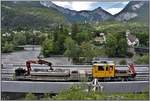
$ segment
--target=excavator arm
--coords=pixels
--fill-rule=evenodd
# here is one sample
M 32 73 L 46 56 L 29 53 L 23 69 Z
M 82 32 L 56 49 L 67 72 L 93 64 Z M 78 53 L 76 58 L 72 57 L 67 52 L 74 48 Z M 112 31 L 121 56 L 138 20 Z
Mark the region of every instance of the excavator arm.
M 42 64 L 40 65 L 44 64 L 48 65 L 50 68 L 50 70 L 53 70 L 52 65 L 52 63 L 44 60 L 39 59 L 41 60 L 39 60 L 33 61 L 35 60 L 30 60 L 26 61 L 27 73 L 29 76 L 31 69 L 31 63 L 36 64 Z
M 134 64 L 132 63 L 130 64 L 128 64 L 129 71 L 131 72 L 133 77 L 135 77 L 137 73 L 136 73 Z

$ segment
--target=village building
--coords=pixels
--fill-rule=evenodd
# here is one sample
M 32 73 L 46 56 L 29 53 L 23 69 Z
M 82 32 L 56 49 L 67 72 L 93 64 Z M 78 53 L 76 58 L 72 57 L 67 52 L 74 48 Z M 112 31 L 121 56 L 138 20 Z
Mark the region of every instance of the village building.
M 97 42 L 101 44 L 105 43 L 106 42 L 106 38 L 105 33 L 99 33 L 95 38 L 95 42 Z
M 135 51 L 134 48 L 139 46 L 139 39 L 135 36 L 131 34 L 129 30 L 127 32 L 126 30 L 126 35 L 127 43 L 129 47 L 128 46 L 128 51 L 134 53 L 135 55 Z

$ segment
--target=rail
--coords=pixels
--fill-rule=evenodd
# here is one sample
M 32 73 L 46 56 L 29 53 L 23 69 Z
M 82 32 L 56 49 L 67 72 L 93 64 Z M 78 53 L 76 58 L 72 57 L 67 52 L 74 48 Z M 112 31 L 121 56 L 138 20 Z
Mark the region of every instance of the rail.
M 67 67 L 65 68 L 69 67 L 67 68 L 71 67 L 75 67 L 80 68 L 82 67 L 83 68 L 87 67 L 85 68 L 90 68 L 93 66 L 91 65 L 51 65 L 54 67 Z M 24 67 L 27 65 L 23 64 L 1 64 L 2 68 L 13 67 Z M 147 64 L 145 65 L 135 65 L 135 67 L 139 68 L 143 67 L 147 67 L 148 69 L 149 65 Z M 121 67 L 119 68 L 123 67 L 127 67 L 127 65 L 116 65 L 116 67 Z M 39 67 L 39 64 L 38 65 L 34 64 L 32 64 L 32 66 L 37 67 Z M 40 66 L 45 67 L 47 66 L 44 65 L 40 65 Z

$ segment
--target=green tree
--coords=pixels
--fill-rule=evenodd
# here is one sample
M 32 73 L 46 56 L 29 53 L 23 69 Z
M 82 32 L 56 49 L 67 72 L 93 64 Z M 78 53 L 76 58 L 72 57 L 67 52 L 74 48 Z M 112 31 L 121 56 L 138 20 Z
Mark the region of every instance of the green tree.
M 54 46 L 55 54 L 63 54 L 65 50 L 64 44 L 63 44 L 65 40 L 68 35 L 68 31 L 67 28 L 64 27 L 66 26 L 60 25 L 59 26 L 58 25 L 54 31 L 54 35 L 53 33 L 54 37 Z
M 84 31 L 77 33 L 76 38 L 76 42 L 77 40 L 78 44 L 81 44 L 82 42 L 86 42 L 91 40 L 92 38 L 92 33 L 91 33 L 87 31 Z
M 121 32 L 117 33 L 113 33 L 109 34 L 106 38 L 106 54 L 111 57 L 116 57 L 114 56 L 120 57 L 124 57 L 126 55 L 127 51 L 127 43 L 126 39 L 125 34 L 124 32 Z
M 118 45 L 116 37 L 112 34 L 110 34 L 107 36 L 106 43 L 106 54 L 109 56 L 115 56 L 115 51 L 117 47 L 117 43 Z
M 86 63 L 87 62 L 90 62 L 95 55 L 95 51 L 91 44 L 88 42 L 83 42 L 80 47 L 81 47 L 81 51 L 80 56 L 85 58 Z
M 43 41 L 42 48 L 42 52 L 44 56 L 45 57 L 51 56 L 49 55 L 52 54 L 54 51 L 53 40 L 47 38 Z
M 65 40 L 64 47 L 65 45 L 65 50 L 64 55 L 70 57 L 68 58 L 72 58 L 74 62 L 75 61 L 78 61 L 79 57 L 80 49 L 76 42 L 70 37 L 67 37 Z
M 63 54 L 65 49 L 64 48 L 64 44 L 63 44 L 65 39 L 65 35 L 64 35 L 60 33 L 58 37 L 58 39 L 55 43 L 56 48 L 55 52 L 58 54 Z
M 73 23 L 71 29 L 71 35 L 72 39 L 76 40 L 74 39 L 76 39 L 76 34 L 79 33 L 80 29 L 78 24 L 77 23 Z
M 15 45 L 25 45 L 26 43 L 26 37 L 24 32 L 18 32 L 14 34 L 13 41 Z
M 148 47 L 149 45 L 149 35 L 148 31 L 146 32 L 138 32 L 140 33 L 136 36 L 139 38 L 140 45 L 143 47 Z
M 31 31 L 26 31 L 25 34 L 26 40 L 26 44 L 33 44 L 33 36 Z
M 38 40 L 40 45 L 42 45 L 44 39 L 45 40 L 47 37 L 47 33 L 42 33 L 41 35 L 40 33 Z

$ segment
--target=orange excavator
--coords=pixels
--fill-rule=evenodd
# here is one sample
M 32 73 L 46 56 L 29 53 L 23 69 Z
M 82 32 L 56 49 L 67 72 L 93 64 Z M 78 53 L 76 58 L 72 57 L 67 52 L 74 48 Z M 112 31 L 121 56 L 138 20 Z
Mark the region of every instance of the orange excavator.
M 19 68 L 15 69 L 15 80 L 40 80 L 45 81 L 43 80 L 47 81 L 45 80 L 54 81 L 58 81 L 62 80 L 60 81 L 65 80 L 63 81 L 69 80 L 70 76 L 70 70 L 66 69 L 53 69 L 52 67 L 52 63 L 44 60 L 38 59 L 40 60 L 30 60 L 26 61 L 26 64 L 27 70 L 23 68 Z M 34 69 L 31 73 L 31 64 L 44 64 L 49 66 L 51 68 L 49 69 Z
M 38 64 L 45 64 L 49 66 L 51 68 L 49 69 L 53 71 L 54 69 L 52 67 L 52 63 L 44 60 L 38 59 L 40 60 L 30 60 L 26 61 L 27 73 L 29 75 L 30 75 L 31 67 L 31 63 Z

